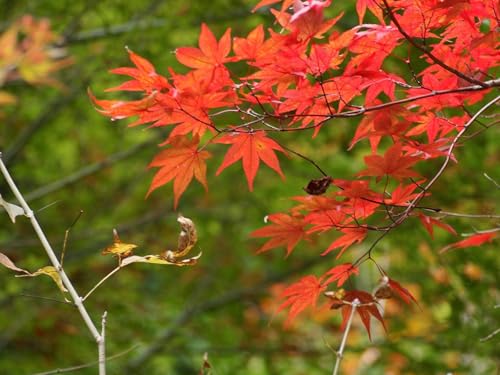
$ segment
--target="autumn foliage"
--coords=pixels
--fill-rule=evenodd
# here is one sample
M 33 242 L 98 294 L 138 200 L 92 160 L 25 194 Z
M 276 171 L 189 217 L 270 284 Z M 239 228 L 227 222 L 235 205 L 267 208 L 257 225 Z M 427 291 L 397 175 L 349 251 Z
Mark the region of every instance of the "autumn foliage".
M 288 323 L 308 307 L 313 307 L 325 291 L 334 309 L 341 309 L 345 324 L 355 299 L 360 303 L 357 311 L 369 334 L 371 316 L 384 324 L 378 305 L 380 299 L 398 296 L 407 303 L 416 302 L 413 296 L 378 265 L 381 280 L 375 292 L 340 289 L 368 259 L 376 263 L 373 252 L 379 242 L 389 233 L 408 220 L 424 227 L 432 237 L 436 228 L 456 235 L 456 230 L 442 220 L 441 209 L 423 206 L 422 202 L 449 164 L 458 161 L 455 152 L 465 134 L 474 134 L 479 118 L 499 101 L 493 91 L 500 83 L 492 74 L 500 61 L 498 47 L 498 2 L 491 0 L 357 0 L 359 24 L 345 31 L 338 31 L 336 24 L 342 18 L 331 1 L 263 0 L 253 10 L 280 4 L 270 10 L 276 20 L 274 29 L 266 30 L 261 24 L 244 37 L 232 38 L 230 28 L 218 39 L 206 24 L 202 24 L 198 47 L 183 47 L 176 50 L 177 61 L 187 68 L 183 74 L 170 69 L 167 76 L 160 74 L 150 62 L 129 50 L 133 67 L 113 69 L 112 73 L 129 77 L 128 81 L 107 91 L 135 91 L 143 95 L 137 100 L 102 100 L 90 95 L 98 110 L 113 120 L 135 118 L 131 126 L 144 125 L 167 128 L 169 134 L 149 167 L 157 169 L 148 194 L 167 183 L 173 182 L 174 206 L 194 178 L 207 189 L 207 164 L 213 154 L 222 150 L 225 154 L 215 175 L 240 162 L 250 191 L 254 189 L 259 168 L 264 164 L 284 179 L 279 158 L 283 156 L 301 158 L 310 165 L 318 179 L 310 181 L 303 195 L 292 197 L 293 206 L 286 212 L 269 214 L 267 225 L 253 232 L 251 236 L 267 240 L 258 251 L 263 252 L 283 246 L 289 256 L 297 246 L 320 235 L 332 238 L 329 246 L 319 251 L 331 269 L 321 276 L 307 275 L 285 289 L 280 309 L 289 308 Z M 359 118 L 349 149 L 365 143 L 369 150 L 363 159 L 365 166 L 350 178 L 329 175 L 309 158 L 286 146 L 287 140 L 298 133 L 313 142 L 322 129 L 337 126 L 337 118 Z M 479 245 L 496 237 L 493 232 L 478 234 L 449 246 L 445 250 Z M 389 71 L 385 63 L 389 57 L 401 63 L 397 70 Z M 422 173 L 421 166 L 426 164 L 435 172 Z M 352 261 L 340 263 L 337 259 L 348 255 Z M 370 23 L 364 23 L 370 13 Z

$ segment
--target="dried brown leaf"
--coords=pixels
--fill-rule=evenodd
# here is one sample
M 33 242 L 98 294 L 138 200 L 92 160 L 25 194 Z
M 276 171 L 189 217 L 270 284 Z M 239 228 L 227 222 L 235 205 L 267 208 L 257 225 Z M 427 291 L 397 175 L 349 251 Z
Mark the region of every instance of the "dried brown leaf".
M 21 268 L 17 267 L 5 254 L 1 253 L 0 254 L 0 264 L 14 271 L 23 273 L 28 274 L 30 274 L 30 272 Z

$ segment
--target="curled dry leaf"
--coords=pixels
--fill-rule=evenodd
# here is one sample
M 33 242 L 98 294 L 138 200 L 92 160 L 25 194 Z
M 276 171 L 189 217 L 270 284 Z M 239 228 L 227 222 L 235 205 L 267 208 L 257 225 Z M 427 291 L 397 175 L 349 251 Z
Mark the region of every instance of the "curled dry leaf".
M 192 220 L 181 215 L 180 214 L 177 220 L 180 224 L 181 227 L 181 231 L 178 238 L 178 243 L 177 250 L 173 251 L 171 250 L 167 250 L 161 255 L 166 261 L 174 263 L 176 262 L 176 260 L 188 254 L 197 242 L 197 233 L 196 228 Z
M 24 215 L 25 213 L 23 208 L 14 204 L 12 204 L 4 200 L 0 194 L 0 206 L 3 206 L 10 218 L 13 223 L 15 223 L 15 219 L 17 216 Z
M 26 270 L 20 268 L 15 265 L 5 254 L 1 253 L 0 254 L 0 264 L 14 271 L 23 273 L 29 275 L 30 275 L 30 272 Z
M 25 275 L 20 275 L 17 277 L 35 277 L 41 275 L 45 275 L 51 277 L 58 287 L 63 293 L 68 291 L 65 287 L 61 279 L 59 274 L 55 268 L 55 267 L 51 266 L 47 266 L 42 268 L 33 273 L 29 273 Z
M 327 176 L 320 179 L 312 179 L 304 189 L 308 194 L 313 195 L 321 195 L 325 193 L 332 182 L 332 178 L 328 176 Z

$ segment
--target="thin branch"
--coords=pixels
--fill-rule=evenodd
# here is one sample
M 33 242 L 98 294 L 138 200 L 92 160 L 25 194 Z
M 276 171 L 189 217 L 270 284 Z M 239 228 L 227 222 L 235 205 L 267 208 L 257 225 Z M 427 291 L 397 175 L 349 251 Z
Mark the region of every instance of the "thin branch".
M 53 298 L 47 297 L 39 296 L 23 293 L 22 293 L 18 296 L 24 297 L 38 299 L 46 301 L 60 303 L 71 306 L 73 306 L 75 305 L 70 302 L 61 300 Z
M 360 302 L 356 297 L 351 304 L 351 313 L 349 317 L 339 349 L 336 354 L 336 361 L 334 369 L 332 375 L 337 375 L 340 368 L 340 364 L 343 357 L 343 354 L 348 335 L 350 330 L 354 315 L 358 306 L 360 305 Z
M 62 250 L 60 259 L 61 267 L 63 267 L 64 258 L 67 246 L 67 243 L 70 231 L 74 226 L 76 223 L 80 218 L 83 213 L 83 209 L 82 211 L 81 209 L 79 213 L 73 222 L 70 226 L 65 232 L 65 233 Z
M 480 218 L 489 219 L 499 219 L 500 215 L 490 214 L 472 214 L 460 213 L 444 211 L 438 211 L 439 216 L 440 215 L 447 216 L 459 217 L 470 218 L 475 218 L 482 219 Z M 431 209 L 423 209 L 425 210 L 432 211 L 436 212 L 435 211 Z
M 457 76 L 471 83 L 483 86 L 483 82 L 475 79 L 466 75 L 444 63 L 444 62 L 432 54 L 432 52 L 425 47 L 419 44 L 403 29 L 386 0 L 382 0 L 384 4 L 386 10 L 389 17 L 394 24 L 398 30 L 410 44 L 421 51 L 425 54 L 436 64 L 440 66 L 444 69 Z
M 82 299 L 82 301 L 84 301 L 101 285 L 109 278 L 118 271 L 123 268 L 120 264 L 119 266 L 114 269 L 111 271 L 96 284 Z
M 9 187 L 23 209 L 26 217 L 29 219 L 50 261 L 54 267 L 71 297 L 87 327 L 99 346 L 102 339 L 100 334 L 93 322 L 80 297 L 61 265 L 37 220 L 35 215 L 25 200 L 12 178 L 3 161 L 1 153 L 0 154 L 0 171 L 4 177 Z M 106 374 L 100 371 L 99 375 L 104 375 Z
M 492 178 L 487 174 L 485 173 L 483 173 L 484 177 L 494 184 L 497 189 L 500 189 L 500 184 L 498 183 Z
M 458 133 L 453 140 L 449 148 L 444 162 L 441 167 L 432 179 L 426 185 L 424 189 L 409 205 L 407 210 L 408 212 L 423 198 L 425 194 L 430 188 L 439 178 L 442 174 L 448 165 L 452 157 L 453 152 L 459 140 L 468 129 L 473 122 L 485 111 L 490 107 L 500 100 L 500 96 L 497 96 L 492 100 L 484 105 L 482 108 L 478 110 L 474 116 L 468 121 Z
M 480 342 L 484 342 L 489 340 L 493 338 L 495 336 L 500 333 L 500 328 L 497 329 L 488 335 L 484 337 L 479 340 Z
M 324 177 L 328 177 L 328 175 L 315 161 L 308 157 L 282 144 L 281 144 L 275 140 L 280 146 L 289 152 L 305 160 L 313 165 Z
M 102 316 L 101 323 L 101 339 L 98 343 L 98 352 L 99 370 L 99 374 L 105 374 L 106 370 L 106 364 L 105 343 L 105 331 L 106 325 L 107 311 L 105 311 Z
M 71 372 L 94 366 L 100 362 L 95 360 L 94 362 L 90 362 L 85 364 L 74 366 L 66 368 L 56 369 L 44 372 L 37 373 L 32 375 L 50 375 L 68 372 Z M 108 362 L 123 356 L 136 349 L 142 345 L 136 344 L 128 349 L 107 358 Z
M 493 228 L 485 230 L 477 230 L 472 233 L 461 233 L 462 236 L 467 237 L 479 234 L 483 234 L 494 233 L 500 231 L 500 227 L 495 227 L 497 228 Z
M 324 123 L 334 118 L 348 118 L 361 116 L 367 113 L 411 102 L 416 102 L 423 99 L 449 94 L 453 94 L 486 90 L 487 89 L 500 86 L 500 79 L 491 80 L 483 82 L 484 85 L 474 85 L 452 89 L 438 90 L 434 90 L 428 93 L 409 97 L 380 104 L 368 107 L 363 107 L 359 109 L 341 112 L 330 115 L 319 114 L 293 115 L 296 117 L 324 117 L 325 119 L 317 124 L 298 128 L 281 128 L 277 131 L 283 132 L 302 131 L 309 129 L 313 129 L 324 125 Z M 267 116 L 280 119 L 280 116 L 269 114 Z

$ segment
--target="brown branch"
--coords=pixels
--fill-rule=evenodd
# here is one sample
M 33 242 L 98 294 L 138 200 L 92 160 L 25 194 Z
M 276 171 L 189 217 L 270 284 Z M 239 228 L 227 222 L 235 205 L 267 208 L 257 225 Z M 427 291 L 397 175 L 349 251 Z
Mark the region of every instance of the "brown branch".
M 451 159 L 453 151 L 460 139 L 468 129 L 476 120 L 481 114 L 495 104 L 500 100 L 500 96 L 498 96 L 481 107 L 476 113 L 463 127 L 454 138 L 449 148 L 444 162 L 431 180 L 426 185 L 418 195 L 409 203 L 407 207 L 401 215 L 395 222 L 388 226 L 385 230 L 374 242 L 352 265 L 358 265 L 365 260 L 371 258 L 371 252 L 380 241 L 389 233 L 394 229 L 402 224 L 409 217 L 411 213 L 429 190 L 440 177 L 443 174 Z
M 388 15 L 398 30 L 410 44 L 421 51 L 425 54 L 436 64 L 440 66 L 444 69 L 457 76 L 471 83 L 479 85 L 485 87 L 483 82 L 470 77 L 451 67 L 435 56 L 425 47 L 419 44 L 408 34 L 406 32 L 396 18 L 392 10 L 388 4 L 386 0 L 382 0 Z
M 500 87 L 500 79 L 491 80 L 483 82 L 483 85 L 474 85 L 452 89 L 440 90 L 434 90 L 428 93 L 414 96 L 393 101 L 369 107 L 363 107 L 358 109 L 336 113 L 332 115 L 316 114 L 310 114 L 287 116 L 274 115 L 266 112 L 266 116 L 277 119 L 296 117 L 324 117 L 324 120 L 317 124 L 309 126 L 297 128 L 287 128 L 269 129 L 265 131 L 285 132 L 302 131 L 319 127 L 324 125 L 328 121 L 334 118 L 348 118 L 361 116 L 367 113 L 395 106 L 428 98 L 449 94 L 471 92 L 480 91 L 496 87 Z

